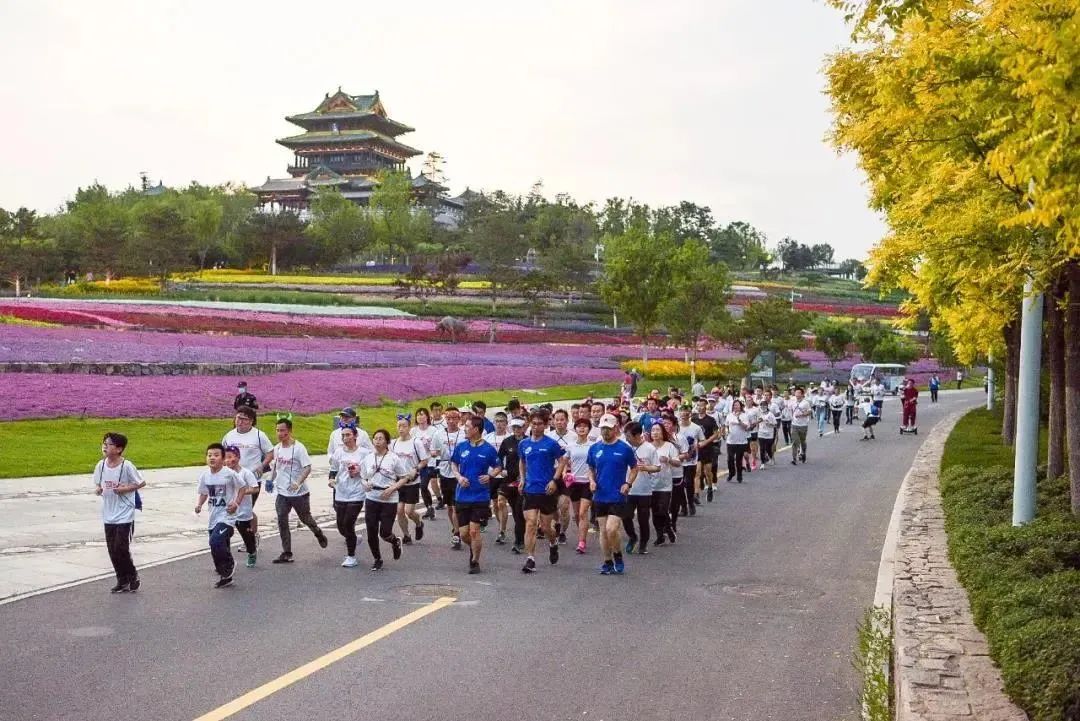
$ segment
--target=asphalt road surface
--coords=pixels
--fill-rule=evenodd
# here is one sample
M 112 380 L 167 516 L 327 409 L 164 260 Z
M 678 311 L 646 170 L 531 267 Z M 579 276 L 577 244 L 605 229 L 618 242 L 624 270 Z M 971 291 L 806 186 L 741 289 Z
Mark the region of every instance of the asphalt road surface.
M 362 539 L 359 569 L 339 568 L 344 545 L 333 530 L 329 550 L 320 550 L 308 532 L 294 534 L 295 565 L 271 566 L 277 539 L 264 540 L 259 566 L 251 571 L 239 564 L 234 587 L 217 591 L 209 555 L 144 570 L 138 594 L 110 595 L 110 582 L 96 582 L 0 606 L 0 719 L 108 720 L 403 719 L 646 721 L 651 719 L 828 721 L 857 718 L 857 678 L 851 664 L 858 620 L 872 601 L 881 548 L 896 492 L 920 443 L 944 413 L 981 402 L 982 391 L 943 393 L 939 405 L 920 405 L 921 436 L 898 436 L 898 402 L 889 402 L 876 441 L 863 442 L 855 425 L 821 439 L 812 434 L 808 464 L 792 467 L 785 451 L 776 467 L 750 474 L 742 485 L 722 484 L 715 502 L 681 521 L 679 544 L 653 549 L 648 556 L 628 556 L 626 576 L 600 577 L 597 541 L 580 557 L 568 543 L 557 566 L 549 566 L 543 544 L 538 547 L 538 574 L 521 574 L 521 560 L 487 534 L 483 574 L 466 575 L 467 554 L 449 549 L 442 512 L 422 542 L 406 549 L 403 558 L 375 574 Z M 323 656 L 376 631 L 336 656 Z M 319 658 L 300 675 L 279 678 Z M 417 610 L 425 615 L 387 626 Z M 450 595 L 457 601 L 441 607 L 436 599 Z M 261 687 L 229 709 L 219 708 Z

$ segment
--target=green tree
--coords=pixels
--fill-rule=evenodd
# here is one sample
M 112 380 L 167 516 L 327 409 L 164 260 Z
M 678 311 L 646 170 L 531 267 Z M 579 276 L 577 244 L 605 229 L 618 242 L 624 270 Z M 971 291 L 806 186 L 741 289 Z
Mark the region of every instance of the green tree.
M 919 350 L 914 343 L 898 334 L 889 332 L 874 347 L 868 360 L 877 363 L 908 363 L 919 357 Z
M 369 205 L 371 215 L 373 236 L 376 251 L 386 254 L 391 263 L 399 256 L 403 256 L 407 264 L 409 254 L 414 251 L 419 241 L 417 237 L 418 225 L 414 217 L 412 186 L 410 179 L 404 173 L 393 171 L 384 171 L 377 176 L 378 184 L 371 197 Z
M 796 361 L 792 351 L 803 348 L 805 344 L 802 333 L 810 324 L 811 316 L 804 312 L 793 310 L 785 298 L 771 297 L 766 299 L 749 303 L 743 310 L 742 316 L 736 323 L 736 330 L 731 335 L 735 346 L 742 350 L 748 362 L 752 362 L 763 351 L 775 351 L 777 358 L 792 362 Z
M 699 349 L 706 336 L 706 327 L 711 319 L 720 314 L 726 313 L 725 305 L 729 298 L 729 282 L 726 265 L 711 261 L 709 249 L 703 241 L 689 238 L 673 255 L 671 263 L 671 281 L 660 307 L 660 321 L 666 329 L 673 344 L 686 350 L 690 363 L 692 383 L 696 382 L 696 362 Z
M 817 321 L 814 328 L 816 350 L 823 353 L 829 361 L 831 366 L 846 357 L 848 345 L 852 343 L 854 339 L 849 323 L 828 319 Z
M 523 236 L 524 228 L 518 221 L 513 211 L 494 207 L 481 208 L 468 222 L 463 238 L 464 249 L 478 268 L 480 278 L 488 283 L 488 290 L 492 311 L 496 311 L 498 298 L 514 286 L 520 277 L 519 261 L 526 253 Z
M 647 343 L 649 335 L 657 329 L 660 323 L 660 309 L 669 292 L 672 279 L 672 258 L 676 250 L 675 242 L 668 236 L 652 236 L 643 228 L 635 225 L 622 234 L 610 237 L 606 239 L 603 270 L 598 285 L 601 297 L 610 307 L 630 321 L 641 340 L 643 365 L 647 364 Z
M 288 267 L 293 265 L 299 255 L 297 251 L 306 241 L 305 226 L 296 213 L 285 211 L 275 214 L 255 212 L 251 214 L 238 231 L 236 244 L 249 264 L 267 264 L 271 274 L 276 275 L 279 266 Z
M 332 264 L 359 254 L 371 246 L 373 237 L 372 216 L 361 209 L 358 205 L 347 199 L 336 188 L 325 188 L 317 193 L 310 206 L 311 220 L 305 231 L 318 247 L 320 259 L 327 264 Z
M 171 273 L 190 267 L 195 245 L 195 239 L 189 223 L 185 220 L 174 199 L 167 197 L 143 200 L 133 208 L 133 231 L 127 245 L 128 251 L 134 263 L 150 275 L 158 278 L 163 290 L 166 286 Z
M 855 342 L 864 360 L 870 360 L 874 354 L 876 346 L 891 332 L 878 321 L 870 320 L 865 320 L 855 324 L 853 332 Z
M 24 283 L 29 284 L 31 278 L 49 277 L 57 271 L 60 257 L 55 241 L 45 238 L 9 235 L 0 235 L 0 276 L 12 284 L 16 296 L 21 295 Z

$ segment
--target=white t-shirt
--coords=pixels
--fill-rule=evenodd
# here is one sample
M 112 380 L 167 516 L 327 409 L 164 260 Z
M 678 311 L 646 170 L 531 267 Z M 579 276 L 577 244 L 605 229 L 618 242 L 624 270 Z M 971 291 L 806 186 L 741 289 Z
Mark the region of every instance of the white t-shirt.
M 883 401 L 886 393 L 885 387 L 882 383 L 877 383 L 872 385 L 870 390 L 874 401 Z
M 331 458 L 331 468 L 336 471 L 334 499 L 339 502 L 362 502 L 366 495 L 363 486 L 363 479 L 359 469 L 364 459 L 374 452 L 370 449 L 357 446 L 356 450 L 350 451 L 343 447 L 337 450 Z M 356 464 L 358 468 L 355 476 L 349 476 L 349 464 Z
M 683 467 L 696 465 L 698 454 L 698 444 L 706 438 L 704 431 L 700 426 L 692 422 L 685 426 L 678 425 L 677 430 L 678 434 L 684 438 L 691 455 L 683 462 Z
M 390 443 L 390 451 L 399 457 L 406 469 L 406 474 L 411 474 L 418 465 L 429 458 L 429 454 L 421 441 L 414 438 L 403 440 L 397 438 Z M 406 484 L 411 486 L 420 484 L 419 474 L 417 477 Z
M 793 399 L 790 404 L 792 415 L 792 425 L 795 427 L 806 427 L 810 424 L 811 410 L 811 403 L 805 398 L 801 401 Z
M 227 507 L 236 497 L 237 493 L 247 486 L 236 473 L 224 466 L 216 472 L 212 472 L 209 468 L 203 470 L 200 476 L 198 486 L 198 493 L 207 495 L 208 521 L 208 528 L 212 530 L 220 523 L 234 527 L 237 519 L 237 512 L 229 513 Z
M 104 458 L 95 466 L 94 477 L 94 485 L 102 488 L 102 519 L 104 524 L 124 524 L 133 522 L 135 509 L 134 492 L 119 494 L 114 491 L 118 486 L 142 483 L 142 479 L 134 464 L 124 459 L 121 464 L 111 469 Z
M 327 450 L 327 455 L 332 457 L 335 451 L 345 447 L 341 437 L 342 428 L 338 428 L 330 433 Z M 357 434 L 357 446 L 366 448 L 370 450 L 374 449 L 373 445 L 367 432 L 357 426 L 356 430 Z
M 639 471 L 632 486 L 629 490 L 629 496 L 651 496 L 658 476 L 659 472 L 650 473 Z M 660 466 L 659 456 L 656 447 L 650 442 L 643 442 L 634 449 L 638 466 L 648 465 L 655 466 Z
M 759 439 L 769 440 L 775 438 L 775 430 L 778 423 L 777 417 L 770 412 L 765 412 L 762 416 L 757 429 Z
M 845 403 L 843 395 L 834 395 L 828 397 L 828 404 L 831 411 L 839 411 L 843 410 Z
M 245 494 L 240 504 L 236 513 L 236 521 L 250 521 L 253 517 L 253 500 L 251 495 Z M 250 488 L 260 488 L 260 482 L 256 475 L 246 468 L 241 465 L 239 471 L 235 471 L 244 485 Z
M 560 447 L 564 450 L 568 449 L 570 443 L 576 438 L 576 434 L 572 430 L 568 429 L 561 437 L 556 430 L 552 429 L 544 432 L 546 435 L 559 443 Z
M 273 475 L 275 490 L 280 496 L 295 497 L 309 494 L 309 489 L 306 480 L 294 490 L 289 487 L 298 481 L 303 474 L 304 469 L 311 466 L 311 459 L 306 448 L 300 441 L 294 440 L 290 446 L 286 447 L 279 443 L 274 446 Z
M 588 466 L 587 462 L 589 450 L 595 442 L 588 438 L 585 443 L 580 443 L 576 435 L 570 442 L 567 451 L 569 458 L 569 463 L 570 471 L 573 475 L 576 483 L 589 483 Z
M 729 445 L 743 445 L 748 443 L 749 439 L 749 431 L 744 428 L 740 424 L 748 424 L 747 413 L 737 414 L 732 412 L 727 415 L 725 420 L 725 424 L 727 428 L 727 440 Z
M 657 451 L 657 462 L 661 466 L 661 470 L 656 476 L 653 489 L 654 492 L 672 491 L 673 479 L 677 473 L 681 479 L 681 472 L 677 466 L 670 465 L 669 460 L 678 461 L 679 452 L 676 446 L 670 442 L 665 441 L 659 448 L 650 443 Z
M 381 494 L 401 477 L 407 475 L 408 471 L 400 457 L 393 453 L 389 452 L 380 457 L 374 452 L 367 455 L 361 463 L 361 473 L 365 482 L 372 484 L 373 488 L 366 493 L 366 501 L 371 502 L 391 503 L 396 504 L 398 500 L 398 491 L 394 491 L 389 498 L 383 499 Z
M 498 451 L 500 448 L 503 440 L 514 435 L 509 430 L 504 434 L 499 434 L 496 432 L 490 432 L 483 435 L 483 439 Z M 507 474 L 505 469 L 504 469 L 494 478 L 505 478 Z
M 780 411 L 779 415 L 781 421 L 792 421 L 793 416 L 794 398 L 786 398 L 780 400 Z
M 438 460 L 438 475 L 448 478 L 454 478 L 450 460 L 457 445 L 466 440 L 464 430 L 460 427 L 455 431 L 449 431 L 444 427 L 436 430 L 432 437 L 432 446 L 431 455 Z
M 433 437 L 436 432 L 435 426 L 429 425 L 423 429 L 418 426 L 413 426 L 410 430 L 410 437 L 420 440 L 429 456 L 432 457 Z
M 247 433 L 241 433 L 235 428 L 225 434 L 222 440 L 222 446 L 236 446 L 240 451 L 240 465 L 254 474 L 258 478 L 262 475 L 263 458 L 272 449 L 274 445 L 262 430 L 252 427 Z

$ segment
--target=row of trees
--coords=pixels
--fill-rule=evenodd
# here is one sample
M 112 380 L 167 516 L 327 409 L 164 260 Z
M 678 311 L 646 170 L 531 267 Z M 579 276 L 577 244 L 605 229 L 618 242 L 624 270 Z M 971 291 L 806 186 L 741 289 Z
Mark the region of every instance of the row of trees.
M 1076 188 L 1080 186 L 1080 44 L 1077 4 L 1068 0 L 880 0 L 857 2 L 831 0 L 853 23 L 854 48 L 831 57 L 827 71 L 834 118 L 832 138 L 838 149 L 854 151 L 867 175 L 873 206 L 885 215 L 890 232 L 870 254 L 870 280 L 880 287 L 905 289 L 911 296 L 907 310 L 928 315 L 934 332 L 947 336 L 962 363 L 989 357 L 1002 361 L 1005 369 L 1003 442 L 1013 444 L 1019 351 L 1019 312 L 1027 281 L 1046 297 L 1045 370 L 1049 378 L 1049 446 L 1046 466 L 1051 477 L 1063 474 L 1068 455 L 1073 508 L 1080 515 L 1080 384 L 1080 208 Z

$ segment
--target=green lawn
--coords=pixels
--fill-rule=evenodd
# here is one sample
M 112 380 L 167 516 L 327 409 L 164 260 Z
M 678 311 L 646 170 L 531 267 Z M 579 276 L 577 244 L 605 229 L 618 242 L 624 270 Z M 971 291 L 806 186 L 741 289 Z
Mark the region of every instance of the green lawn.
M 201 464 L 205 445 L 219 440 L 231 426 L 231 419 L 109 419 L 73 418 L 0 422 L 0 446 L 3 450 L 0 478 L 10 478 L 90 472 L 100 456 L 100 442 L 105 431 L 121 432 L 129 438 L 128 457 L 140 468 L 155 468 Z M 503 389 L 415 400 L 406 409 L 409 413 L 438 399 L 445 404 L 483 399 L 492 408 L 503 406 L 513 394 L 526 403 L 577 399 L 589 394 L 599 397 L 612 397 L 619 391 L 616 382 L 547 387 L 531 393 Z M 330 414 L 293 417 L 295 435 L 314 453 L 325 453 L 327 437 L 334 426 L 334 416 Z M 369 433 L 381 427 L 394 432 L 399 405 L 383 405 L 369 408 L 359 407 L 361 425 Z M 260 421 L 260 426 L 275 441 L 271 417 Z M 57 439 L 62 439 L 63 453 L 57 453 Z

